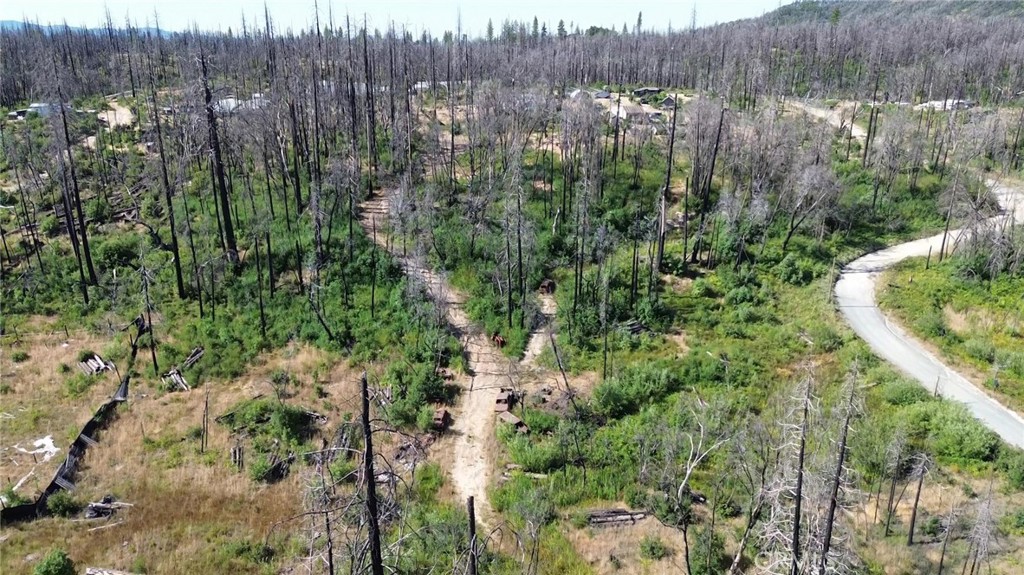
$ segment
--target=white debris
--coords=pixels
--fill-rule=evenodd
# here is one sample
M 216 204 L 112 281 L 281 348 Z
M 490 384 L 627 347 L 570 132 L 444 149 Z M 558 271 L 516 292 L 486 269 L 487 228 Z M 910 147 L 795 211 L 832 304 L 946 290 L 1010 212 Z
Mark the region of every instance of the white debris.
M 34 469 L 33 469 L 16 483 L 13 488 L 15 491 L 21 487 L 24 483 L 26 481 L 34 474 Z
M 15 445 L 14 448 L 23 453 L 30 454 L 43 454 L 43 462 L 50 460 L 59 450 L 55 445 L 52 436 L 49 435 L 33 442 L 36 449 L 30 451 L 23 448 L 19 445 Z

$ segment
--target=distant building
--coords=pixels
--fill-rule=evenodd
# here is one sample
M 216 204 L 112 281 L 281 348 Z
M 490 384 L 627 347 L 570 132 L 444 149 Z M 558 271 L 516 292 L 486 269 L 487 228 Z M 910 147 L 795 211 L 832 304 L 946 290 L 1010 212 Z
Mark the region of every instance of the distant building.
M 676 107 L 676 98 L 672 96 L 665 97 L 660 103 L 660 107 L 664 109 L 672 109 Z
M 221 113 L 230 114 L 237 110 L 253 110 L 261 108 L 269 103 L 269 99 L 261 93 L 254 93 L 250 99 L 245 100 L 241 100 L 232 95 L 217 101 L 214 105 L 214 109 Z
M 569 93 L 568 97 L 573 100 L 588 99 L 592 97 L 591 93 L 585 90 L 581 89 L 576 89 Z
M 967 99 L 948 99 L 926 102 L 913 107 L 916 110 L 930 109 L 942 111 L 971 109 L 977 105 L 975 101 Z
M 606 89 L 601 89 L 593 93 L 593 97 L 596 99 L 610 99 L 612 94 Z
M 647 116 L 643 109 L 637 104 L 630 102 L 622 102 L 609 107 L 609 117 L 610 121 L 614 122 L 616 118 L 632 122 L 641 120 L 646 118 Z
M 657 87 L 642 87 L 633 90 L 632 95 L 637 98 L 641 98 L 661 92 L 661 89 Z
M 37 114 L 42 117 L 48 117 L 54 113 L 58 109 L 55 104 L 47 103 L 31 103 L 28 107 L 26 114 Z

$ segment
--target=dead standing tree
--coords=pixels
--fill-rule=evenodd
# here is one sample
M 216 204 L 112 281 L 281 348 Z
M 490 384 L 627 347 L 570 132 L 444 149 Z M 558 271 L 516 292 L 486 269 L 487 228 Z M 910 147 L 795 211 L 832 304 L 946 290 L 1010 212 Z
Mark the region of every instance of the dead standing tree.
M 662 430 L 653 441 L 650 452 L 654 458 L 654 466 L 650 472 L 641 471 L 641 479 L 653 480 L 659 496 L 664 498 L 668 512 L 665 517 L 658 517 L 664 522 L 682 531 L 684 556 L 688 574 L 690 570 L 689 528 L 693 522 L 694 516 L 691 507 L 695 501 L 704 501 L 704 497 L 694 492 L 691 487 L 691 481 L 696 470 L 709 456 L 730 440 L 723 429 L 714 424 L 721 420 L 718 406 L 700 402 L 698 410 L 690 409 L 686 429 Z
M 200 43 L 199 67 L 200 65 L 205 114 L 208 130 L 208 148 L 210 152 L 220 210 L 220 218 L 225 244 L 225 255 L 228 261 L 234 264 L 238 262 L 238 251 L 231 214 L 231 207 L 228 189 L 225 177 L 225 171 L 216 117 L 215 105 L 211 91 L 208 71 L 207 58 L 202 43 Z
M 689 215 L 689 193 L 695 194 L 699 216 L 699 221 L 689 262 L 696 264 L 703 245 L 710 205 L 710 196 L 715 167 L 725 125 L 727 107 L 724 102 L 700 98 L 692 105 L 688 120 L 688 131 L 686 139 L 691 163 L 691 174 L 687 184 L 684 199 L 684 214 Z M 687 237 L 690 232 L 687 217 L 684 233 L 684 258 L 687 247 Z

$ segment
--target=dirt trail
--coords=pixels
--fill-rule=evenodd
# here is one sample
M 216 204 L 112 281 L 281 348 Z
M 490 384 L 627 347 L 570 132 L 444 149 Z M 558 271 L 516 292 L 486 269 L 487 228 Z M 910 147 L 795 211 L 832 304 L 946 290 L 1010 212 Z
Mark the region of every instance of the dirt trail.
M 453 408 L 453 422 L 450 432 L 455 436 L 452 466 L 450 470 L 452 484 L 461 503 L 471 496 L 475 497 L 477 518 L 486 526 L 494 524 L 495 514 L 488 500 L 487 489 L 491 482 L 493 459 L 487 448 L 494 436 L 495 415 L 494 403 L 498 387 L 509 386 L 515 373 L 514 362 L 502 354 L 489 339 L 469 318 L 463 308 L 466 297 L 452 288 L 442 276 L 394 250 L 389 250 L 400 263 L 407 275 L 424 283 L 431 298 L 445 307 L 448 321 L 457 331 L 468 360 L 469 377 L 460 377 L 456 380 L 462 388 L 457 405 Z M 361 204 L 360 223 L 377 244 L 387 249 L 391 248 L 384 230 L 387 221 L 389 192 L 385 190 Z
M 106 101 L 110 110 L 103 110 L 97 113 L 98 118 L 105 121 L 110 128 L 121 127 L 128 127 L 134 124 L 135 120 L 135 116 L 131 110 L 120 103 L 115 97 Z
M 808 103 L 795 99 L 786 99 L 785 105 L 801 111 L 811 116 L 825 121 L 829 124 L 838 129 L 843 129 L 849 126 L 849 116 L 847 112 L 847 106 L 837 106 L 831 109 L 824 109 Z M 867 134 L 865 129 L 854 123 L 851 128 L 853 137 L 859 140 L 864 140 Z M 858 110 L 858 118 L 862 112 Z
M 549 346 L 549 335 L 553 328 L 553 324 L 557 311 L 557 305 L 553 295 L 544 293 L 540 293 L 538 296 L 540 307 L 540 312 L 544 319 L 543 323 L 535 330 L 531 334 L 521 361 L 521 365 L 528 367 L 534 366 L 537 359 L 545 348 Z

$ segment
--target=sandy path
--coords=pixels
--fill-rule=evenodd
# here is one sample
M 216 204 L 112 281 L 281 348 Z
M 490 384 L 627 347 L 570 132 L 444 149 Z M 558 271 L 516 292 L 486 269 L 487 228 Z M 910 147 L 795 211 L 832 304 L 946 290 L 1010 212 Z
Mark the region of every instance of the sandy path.
M 120 126 L 128 127 L 134 124 L 135 120 L 135 116 L 131 110 L 121 104 L 115 99 L 108 99 L 107 104 L 110 109 L 98 112 L 97 117 L 106 121 L 109 128 L 122 127 Z
M 556 302 L 554 296 L 550 294 L 540 293 L 538 296 L 540 307 L 540 312 L 544 319 L 544 323 L 531 333 L 530 338 L 528 342 L 522 359 L 520 363 L 526 367 L 532 367 L 545 348 L 549 346 L 549 335 L 552 331 L 553 327 L 553 323 L 557 312 Z
M 935 355 L 929 352 L 921 342 L 888 319 L 877 306 L 875 298 L 876 284 L 881 272 L 898 262 L 910 257 L 924 257 L 932 251 L 939 252 L 944 234 L 909 242 L 868 254 L 850 263 L 843 271 L 835 287 L 837 305 L 847 322 L 861 338 L 865 340 L 876 353 L 916 380 L 930 391 L 935 390 L 944 397 L 964 403 L 971 413 L 1008 443 L 1024 449 L 1024 418 L 1001 404 L 961 374 L 946 365 Z M 990 185 L 1001 206 L 1007 213 L 994 219 L 1012 216 L 1018 221 L 1024 220 L 1024 190 L 989 180 Z M 965 230 L 954 230 L 948 233 L 947 247 L 963 234 Z
M 432 298 L 446 308 L 447 321 L 457 330 L 468 360 L 469 376 L 455 379 L 463 389 L 453 410 L 453 423 L 449 431 L 455 436 L 452 466 L 450 470 L 452 484 L 461 503 L 471 496 L 475 497 L 477 518 L 485 526 L 495 525 L 495 513 L 489 502 L 487 492 L 492 476 L 492 461 L 487 446 L 494 434 L 495 417 L 494 404 L 499 387 L 511 385 L 515 374 L 514 363 L 502 354 L 468 317 L 463 308 L 466 297 L 452 288 L 445 279 L 433 271 L 394 250 L 391 254 L 400 262 L 407 275 L 423 282 Z M 388 190 L 361 204 L 360 223 L 377 244 L 388 250 L 387 237 L 381 228 L 386 226 L 388 210 Z
M 843 129 L 847 127 L 849 118 L 845 106 L 832 109 L 824 109 L 802 101 L 794 99 L 786 99 L 785 105 L 801 111 L 812 117 L 823 120 L 838 129 Z M 853 137 L 862 140 L 866 138 L 866 130 L 854 123 L 851 129 Z M 858 116 L 862 113 L 858 110 Z

